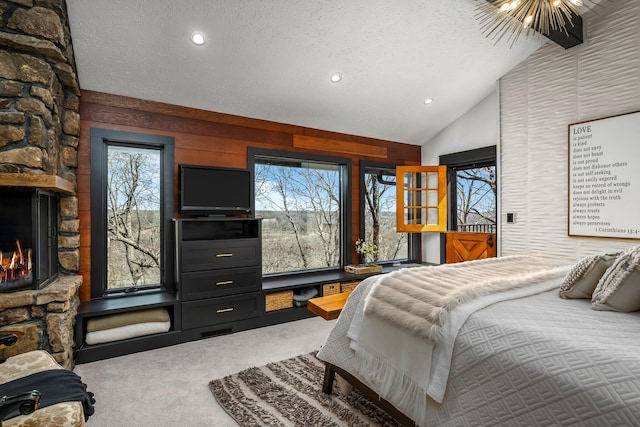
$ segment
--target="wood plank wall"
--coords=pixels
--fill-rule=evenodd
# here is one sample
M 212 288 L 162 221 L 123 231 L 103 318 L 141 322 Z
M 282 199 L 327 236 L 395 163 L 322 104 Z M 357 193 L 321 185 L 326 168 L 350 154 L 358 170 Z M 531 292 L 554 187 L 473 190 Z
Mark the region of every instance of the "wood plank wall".
M 179 164 L 193 164 L 241 168 L 247 168 L 247 148 L 253 147 L 330 155 L 352 158 L 353 233 L 352 242 L 358 238 L 360 205 L 359 160 L 368 160 L 406 165 L 419 165 L 421 158 L 421 147 L 417 146 L 284 124 L 218 113 L 91 91 L 82 91 L 80 109 L 81 129 L 78 153 L 78 196 L 80 227 L 80 273 L 84 276 L 79 298 L 84 302 L 90 299 L 91 244 L 90 239 L 90 128 L 97 128 L 172 136 L 175 140 L 175 172 L 177 177 Z M 176 212 L 177 216 L 177 189 L 178 181 L 176 178 Z

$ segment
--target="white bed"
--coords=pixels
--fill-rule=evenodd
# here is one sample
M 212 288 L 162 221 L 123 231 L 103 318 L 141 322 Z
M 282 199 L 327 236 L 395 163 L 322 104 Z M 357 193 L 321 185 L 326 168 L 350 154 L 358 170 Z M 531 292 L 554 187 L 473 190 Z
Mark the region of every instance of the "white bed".
M 445 329 L 445 338 L 434 343 L 403 331 L 395 324 L 363 314 L 364 303 L 372 288 L 383 276 L 367 278 L 351 294 L 335 326 L 317 355 L 328 364 L 328 372 L 348 373 L 351 380 L 361 383 L 408 417 L 402 422 L 424 426 L 539 426 L 560 425 L 627 426 L 640 425 L 640 312 L 624 313 L 591 310 L 591 300 L 570 300 L 558 298 L 558 290 L 568 267 L 543 280 L 538 280 L 530 286 L 484 296 L 456 306 L 450 310 Z

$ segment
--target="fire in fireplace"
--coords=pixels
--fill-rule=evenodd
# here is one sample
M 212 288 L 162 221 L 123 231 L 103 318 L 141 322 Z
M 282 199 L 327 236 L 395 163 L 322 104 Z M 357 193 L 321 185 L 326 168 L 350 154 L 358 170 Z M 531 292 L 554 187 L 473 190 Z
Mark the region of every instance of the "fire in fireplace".
M 12 254 L 12 255 L 5 258 L 2 251 L 0 249 L 0 284 L 12 282 L 16 282 L 19 287 L 23 281 L 28 286 L 30 286 L 32 281 L 32 253 L 30 248 L 25 251 L 24 252 L 19 241 L 15 241 L 16 249 Z
M 7 292 L 24 288 L 37 289 L 42 288 L 57 276 L 58 270 L 57 237 L 58 225 L 58 199 L 57 194 L 38 189 L 32 190 L 10 189 L 0 189 L 0 292 Z

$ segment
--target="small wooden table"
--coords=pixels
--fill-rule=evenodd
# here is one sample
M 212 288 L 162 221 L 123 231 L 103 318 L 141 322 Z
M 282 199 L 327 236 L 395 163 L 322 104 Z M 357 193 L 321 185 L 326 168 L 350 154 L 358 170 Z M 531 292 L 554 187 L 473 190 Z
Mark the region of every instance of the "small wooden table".
M 310 311 L 326 320 L 332 320 L 337 319 L 346 302 L 348 297 L 351 292 L 345 292 L 322 297 L 310 299 L 307 304 L 307 307 Z

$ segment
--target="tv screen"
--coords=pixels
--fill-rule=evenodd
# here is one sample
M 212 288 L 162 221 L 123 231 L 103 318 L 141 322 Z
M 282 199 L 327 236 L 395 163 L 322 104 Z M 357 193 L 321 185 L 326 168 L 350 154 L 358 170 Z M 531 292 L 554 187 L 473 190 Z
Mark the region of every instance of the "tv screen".
M 235 169 L 188 165 L 180 165 L 180 212 L 185 214 L 204 215 L 228 215 L 246 213 L 251 213 L 251 183 L 250 172 L 245 169 Z

